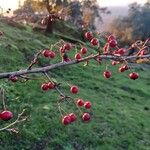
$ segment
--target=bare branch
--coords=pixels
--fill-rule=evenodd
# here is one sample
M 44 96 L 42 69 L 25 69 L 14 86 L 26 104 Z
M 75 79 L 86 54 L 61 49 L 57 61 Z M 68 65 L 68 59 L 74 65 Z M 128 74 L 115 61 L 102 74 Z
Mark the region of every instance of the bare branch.
M 30 70 L 26 69 L 17 71 L 11 72 L 0 73 L 0 79 L 7 78 L 8 78 L 13 75 L 14 76 L 18 76 L 27 74 L 36 73 L 43 73 L 51 70 L 54 69 L 67 66 L 71 65 L 76 64 L 87 61 L 88 60 L 93 59 L 99 56 L 103 59 L 121 60 L 122 60 L 122 61 L 135 59 L 140 58 L 150 58 L 150 53 L 149 55 L 137 56 L 123 56 L 107 55 L 99 55 L 99 53 L 97 54 L 88 56 L 88 57 L 83 58 L 79 60 L 74 60 L 67 62 L 62 62 L 54 64 L 44 67 L 34 68 Z

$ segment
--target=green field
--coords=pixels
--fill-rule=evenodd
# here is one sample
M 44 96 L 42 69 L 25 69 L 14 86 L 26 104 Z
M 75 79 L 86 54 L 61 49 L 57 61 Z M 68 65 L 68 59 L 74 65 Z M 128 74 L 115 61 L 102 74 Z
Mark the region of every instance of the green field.
M 102 75 L 105 68 L 105 64 L 110 62 L 104 62 L 104 65 L 98 65 L 95 61 L 91 61 L 88 67 L 83 66 L 83 63 L 67 67 L 52 70 L 51 73 L 52 77 L 56 79 L 58 83 L 62 83 L 61 89 L 69 94 L 69 88 L 66 82 L 79 86 L 80 90 L 79 94 L 72 96 L 75 98 L 83 98 L 83 99 L 92 101 L 92 110 L 90 112 L 92 116 L 91 122 L 87 123 L 83 123 L 80 118 L 78 111 L 74 106 L 68 103 L 64 104 L 64 109 L 69 112 L 73 111 L 78 113 L 78 121 L 68 126 L 63 126 L 60 119 L 61 119 L 56 103 L 58 96 L 55 91 L 43 92 L 40 88 L 41 83 L 44 81 L 44 77 L 39 75 L 34 76 L 38 80 L 33 80 L 23 83 L 18 82 L 15 84 L 10 82 L 6 79 L 4 80 L 0 80 L 0 86 L 5 88 L 6 92 L 6 98 L 7 106 L 14 114 L 14 119 L 6 123 L 0 120 L 0 128 L 15 120 L 18 114 L 25 108 L 27 116 L 29 116 L 28 121 L 15 127 L 19 129 L 19 134 L 11 134 L 6 131 L 0 132 L 0 150 L 82 150 L 150 150 L 150 72 L 149 67 L 139 67 L 135 69 L 139 74 L 140 76 L 138 80 L 134 81 L 128 78 L 129 71 L 122 73 L 118 73 L 118 66 L 109 68 L 113 74 L 112 79 L 106 80 Z M 43 48 L 47 47 L 60 39 L 55 34 L 47 36 L 39 33 L 33 33 L 30 27 L 28 27 L 21 29 L 9 26 L 3 23 L 0 23 L 0 30 L 5 33 L 5 37 L 0 40 L 0 72 L 12 71 L 26 68 L 33 57 L 34 53 Z M 40 65 L 43 65 L 48 62 L 42 58 L 40 58 Z M 60 59 L 58 55 L 57 61 Z

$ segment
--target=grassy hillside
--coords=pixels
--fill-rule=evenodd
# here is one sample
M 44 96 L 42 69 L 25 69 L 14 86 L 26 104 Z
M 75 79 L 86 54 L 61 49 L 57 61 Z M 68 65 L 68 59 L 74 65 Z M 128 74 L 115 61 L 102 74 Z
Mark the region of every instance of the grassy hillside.
M 93 107 L 91 111 L 92 119 L 90 123 L 82 123 L 78 115 L 78 121 L 71 125 L 65 127 L 61 124 L 59 112 L 56 106 L 57 93 L 53 91 L 47 92 L 42 92 L 40 86 L 43 81 L 43 77 L 36 76 L 36 80 L 34 80 L 24 83 L 19 82 L 15 84 L 11 83 L 6 80 L 0 80 L 0 85 L 6 88 L 7 107 L 15 114 L 13 121 L 17 117 L 17 113 L 21 111 L 24 107 L 27 111 L 27 115 L 30 116 L 28 121 L 26 123 L 17 125 L 20 131 L 19 135 L 10 134 L 7 132 L 0 132 L 0 150 L 81 150 L 142 150 L 149 150 L 150 146 L 150 85 L 150 72 L 147 68 L 139 69 L 141 68 L 136 69 L 140 75 L 139 79 L 135 81 L 130 80 L 128 77 L 129 71 L 121 74 L 117 71 L 118 67 L 110 67 L 114 76 L 109 80 L 104 79 L 102 75 L 105 65 L 98 65 L 92 60 L 88 68 L 80 64 L 51 71 L 52 77 L 57 77 L 57 81 L 63 83 L 62 90 L 69 91 L 69 88 L 64 80 L 69 83 L 74 84 L 80 87 L 80 91 L 78 95 L 72 96 L 92 101 Z M 30 28 L 26 27 L 25 29 L 19 29 L 12 27 L 0 22 L 0 30 L 4 31 L 6 37 L 0 40 L 0 72 L 23 69 L 29 65 L 29 60 L 31 60 L 34 53 L 39 49 L 50 46 L 48 45 L 59 40 L 55 35 L 45 36 L 41 34 L 32 32 Z M 65 107 L 67 112 L 77 111 L 74 107 L 69 105 Z M 1 120 L 0 122 L 0 127 L 6 125 Z M 42 62 L 42 57 L 40 61 Z

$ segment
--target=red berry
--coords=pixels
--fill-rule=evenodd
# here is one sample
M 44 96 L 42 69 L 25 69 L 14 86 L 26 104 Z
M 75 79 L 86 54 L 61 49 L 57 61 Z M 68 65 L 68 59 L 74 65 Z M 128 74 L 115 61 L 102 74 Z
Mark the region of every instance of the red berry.
M 54 89 L 55 85 L 51 82 L 48 82 L 47 85 L 49 89 Z
M 115 36 L 111 35 L 109 36 L 108 36 L 107 40 L 108 42 L 112 40 L 115 40 L 116 39 Z
M 142 50 L 139 55 L 142 56 L 147 54 L 147 51 L 146 50 Z
M 93 38 L 91 41 L 91 43 L 93 46 L 97 46 L 99 44 L 99 40 L 97 38 Z
M 54 57 L 55 59 L 55 54 L 56 56 L 55 52 L 51 51 L 49 53 L 49 57 L 53 59 Z
M 87 32 L 85 33 L 85 37 L 87 40 L 91 40 L 93 36 L 91 32 Z
M 115 61 L 113 61 L 111 62 L 112 66 L 114 66 L 118 63 Z
M 83 54 L 86 54 L 87 52 L 87 48 L 86 47 L 82 47 L 80 51 L 82 55 Z
M 65 125 L 67 125 L 71 123 L 71 119 L 70 116 L 67 115 L 62 118 L 62 123 Z
M 60 49 L 59 49 L 61 53 L 65 53 L 65 51 L 64 47 L 60 47 Z
M 124 55 L 126 50 L 122 48 L 119 49 L 115 51 L 114 52 L 115 55 L 119 55 L 120 56 Z
M 88 101 L 84 103 L 84 107 L 87 109 L 90 109 L 92 105 L 90 104 L 92 103 Z
M 76 102 L 78 106 L 83 106 L 84 105 L 84 101 L 82 99 L 78 99 L 77 102 Z
M 70 113 L 69 115 L 71 122 L 72 122 L 76 121 L 77 117 L 74 113 Z
M 17 82 L 18 81 L 18 77 L 16 76 L 10 76 L 9 79 L 10 80 L 13 82 Z
M 106 70 L 107 71 L 104 71 L 103 75 L 105 78 L 109 78 L 113 75 L 112 74 L 110 71 Z
M 65 50 L 69 50 L 73 47 L 72 46 L 70 43 L 66 43 L 66 45 L 65 43 L 63 47 L 64 49 Z
M 89 113 L 83 113 L 82 118 L 83 121 L 86 122 L 90 121 L 91 118 Z
M 110 40 L 109 43 L 110 47 L 115 48 L 117 45 L 117 41 L 115 40 Z
M 44 50 L 42 53 L 43 56 L 45 57 L 49 57 L 49 50 Z
M 122 66 L 125 70 L 128 70 L 130 68 L 126 65 Z
M 136 80 L 139 76 L 139 74 L 135 72 L 133 72 L 129 74 L 130 79 Z
M 11 119 L 12 117 L 13 119 L 13 115 L 12 112 L 8 111 L 2 111 L 0 114 L 0 119 L 5 120 L 3 121 L 7 121 Z
M 123 67 L 121 67 L 117 70 L 120 72 L 124 72 L 125 70 L 125 68 Z
M 64 61 L 67 62 L 71 61 L 71 59 L 69 58 L 64 58 Z
M 41 85 L 41 89 L 44 91 L 46 91 L 50 88 L 49 87 L 47 83 L 45 83 Z
M 75 55 L 75 59 L 77 60 L 81 59 L 81 55 L 82 54 L 78 53 L 76 54 Z
M 74 94 L 78 93 L 79 90 L 77 86 L 71 86 L 70 91 L 70 92 Z

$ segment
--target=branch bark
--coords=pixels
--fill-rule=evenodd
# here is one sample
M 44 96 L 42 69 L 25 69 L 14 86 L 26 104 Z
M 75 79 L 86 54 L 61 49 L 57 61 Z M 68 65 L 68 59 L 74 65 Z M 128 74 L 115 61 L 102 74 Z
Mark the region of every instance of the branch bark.
M 97 54 L 88 56 L 88 57 L 83 58 L 79 60 L 74 60 L 67 62 L 62 62 L 54 64 L 44 67 L 34 68 L 30 70 L 26 69 L 17 71 L 9 72 L 0 73 L 0 79 L 7 78 L 9 78 L 11 76 L 18 76 L 27 74 L 38 73 L 42 73 L 50 71 L 50 70 L 58 68 L 67 66 L 71 65 L 76 64 L 87 61 L 88 60 L 93 59 L 99 56 L 103 59 L 121 60 L 122 60 L 122 61 L 135 59 L 140 58 L 146 58 L 150 59 L 150 53 L 149 55 L 137 56 L 123 56 L 107 55 L 100 55 L 99 53 Z

